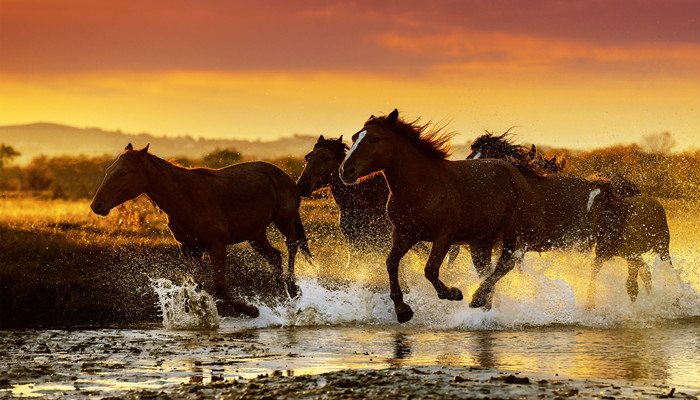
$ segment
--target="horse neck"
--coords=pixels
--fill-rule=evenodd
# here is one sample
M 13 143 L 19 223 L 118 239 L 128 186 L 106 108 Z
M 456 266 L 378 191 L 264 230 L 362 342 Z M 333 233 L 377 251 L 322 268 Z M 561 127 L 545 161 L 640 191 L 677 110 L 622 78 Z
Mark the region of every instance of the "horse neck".
M 144 165 L 144 171 L 148 178 L 149 184 L 145 194 L 162 210 L 170 216 L 178 213 L 178 211 L 185 210 L 186 206 L 182 200 L 187 198 L 192 190 L 185 182 L 187 182 L 187 169 L 172 164 L 153 155 L 149 154 Z
M 422 187 L 429 182 L 429 176 L 434 174 L 435 170 L 439 168 L 439 164 L 444 163 L 445 159 L 433 159 L 424 155 L 406 140 L 397 134 L 397 138 L 394 143 L 393 153 L 388 167 L 384 169 L 384 174 L 392 195 L 401 197 L 405 196 L 410 198 L 417 189 Z
M 383 178 L 372 177 L 361 180 L 358 184 L 348 185 L 344 184 L 339 177 L 331 184 L 331 191 L 336 202 L 339 208 L 342 212 L 358 209 L 364 209 L 374 206 L 378 203 L 385 204 L 388 193 L 386 189 L 386 184 Z M 384 191 L 387 196 L 383 198 L 379 198 Z

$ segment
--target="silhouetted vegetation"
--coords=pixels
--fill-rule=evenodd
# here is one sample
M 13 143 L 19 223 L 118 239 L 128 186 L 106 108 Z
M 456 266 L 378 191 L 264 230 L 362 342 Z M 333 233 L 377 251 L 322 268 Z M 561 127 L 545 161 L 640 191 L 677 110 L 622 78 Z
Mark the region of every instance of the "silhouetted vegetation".
M 37 194 L 42 197 L 57 199 L 85 199 L 93 196 L 104 176 L 104 172 L 114 160 L 114 156 L 103 156 L 97 157 L 75 156 L 48 157 L 43 155 L 34 158 L 27 166 L 21 167 L 16 166 L 0 168 L 0 191 L 20 193 L 20 192 Z M 206 154 L 200 159 L 195 159 L 184 157 L 176 158 L 169 160 L 184 167 L 196 167 L 219 168 L 245 161 L 244 156 L 233 148 L 222 149 Z M 292 157 L 280 157 L 268 161 L 280 167 L 294 179 L 298 178 L 304 166 L 304 159 Z M 7 145 L 5 148 L 13 149 Z
M 615 146 L 583 152 L 573 152 L 567 149 L 551 150 L 547 154 L 564 154 L 567 161 L 565 172 L 585 177 L 597 173 L 620 173 L 639 186 L 644 194 L 660 198 L 681 199 L 695 199 L 700 197 L 700 151 L 677 153 L 669 153 L 675 142 L 668 132 L 643 137 L 642 145 L 635 144 Z M 39 193 L 44 197 L 66 199 L 91 198 L 101 181 L 105 170 L 114 160 L 113 156 L 90 157 L 82 156 L 69 156 L 55 157 L 37 156 L 25 167 L 8 166 L 6 161 L 5 167 L 0 169 L 0 191 L 6 191 Z M 180 157 L 169 160 L 185 167 L 200 167 L 218 168 L 244 161 L 246 157 L 233 148 L 215 150 L 199 159 Z M 296 180 L 304 167 L 304 159 L 290 156 L 267 160 L 281 168 Z M 17 151 L 10 146 L 3 145 L 8 155 L 6 160 L 10 160 Z

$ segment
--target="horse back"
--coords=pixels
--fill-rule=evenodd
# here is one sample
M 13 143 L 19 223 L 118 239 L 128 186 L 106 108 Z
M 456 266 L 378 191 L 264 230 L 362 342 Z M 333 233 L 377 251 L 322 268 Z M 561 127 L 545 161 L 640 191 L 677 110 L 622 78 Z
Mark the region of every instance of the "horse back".
M 292 178 L 279 168 L 267 162 L 246 162 L 215 170 L 204 169 L 192 170 L 189 180 L 191 195 L 196 196 L 195 205 L 191 211 L 191 216 L 182 217 L 190 220 L 199 219 L 186 225 L 191 226 L 198 226 L 199 236 L 205 235 L 201 232 L 207 229 L 229 235 L 228 243 L 235 243 L 249 239 L 251 233 L 265 229 L 276 216 L 299 212 L 300 197 L 298 188 Z
M 441 230 L 441 225 L 446 229 L 454 229 L 457 240 L 469 241 L 489 239 L 501 235 L 516 235 L 525 231 L 529 218 L 529 212 L 532 202 L 532 194 L 529 186 L 520 172 L 509 163 L 494 159 L 474 160 L 446 161 L 444 169 L 425 182 L 425 189 L 434 193 L 427 194 L 428 202 L 436 215 L 441 213 L 441 220 L 437 221 L 434 230 Z M 427 209 L 426 214 L 432 214 Z

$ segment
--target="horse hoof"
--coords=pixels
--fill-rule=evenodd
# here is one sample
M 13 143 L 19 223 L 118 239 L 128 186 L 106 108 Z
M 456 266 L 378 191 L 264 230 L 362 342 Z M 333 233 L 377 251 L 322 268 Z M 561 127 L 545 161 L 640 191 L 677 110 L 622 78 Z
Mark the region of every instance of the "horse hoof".
M 450 292 L 451 295 L 449 299 L 455 301 L 462 301 L 463 299 L 463 294 L 459 288 L 454 287 L 450 289 L 451 294 Z
M 253 306 L 248 306 L 246 310 L 243 311 L 243 313 L 247 316 L 251 318 L 255 318 L 259 317 L 260 313 L 259 309 L 257 307 Z
M 299 296 L 300 294 L 300 290 L 299 286 L 292 282 L 288 282 L 287 285 L 287 289 L 289 296 L 293 299 Z
M 402 307 L 400 311 L 397 307 L 396 313 L 398 322 L 400 323 L 404 323 L 410 321 L 413 317 L 414 314 L 411 308 L 407 305 L 404 306 L 406 307 Z
M 482 294 L 477 290 L 477 291 L 473 296 L 472 300 L 469 305 L 470 308 L 479 308 L 484 307 L 487 305 L 487 301 L 486 296 Z

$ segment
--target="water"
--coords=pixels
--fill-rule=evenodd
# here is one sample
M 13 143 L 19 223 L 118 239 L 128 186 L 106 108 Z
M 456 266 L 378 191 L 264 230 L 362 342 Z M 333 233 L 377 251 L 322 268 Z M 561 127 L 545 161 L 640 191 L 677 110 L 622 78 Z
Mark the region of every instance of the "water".
M 638 301 L 631 303 L 625 290 L 626 266 L 622 260 L 607 263 L 599 277 L 595 309 L 585 308 L 590 266 L 589 256 L 564 253 L 528 254 L 521 269 L 511 272 L 497 286 L 492 311 L 470 309 L 467 302 L 439 301 L 432 287 L 422 275 L 422 260 L 410 255 L 400 270 L 406 301 L 415 310 L 414 320 L 400 326 L 396 321 L 382 269 L 364 264 L 339 268 L 334 273 L 350 275 L 343 281 L 324 278 L 325 259 L 299 267 L 300 298 L 271 305 L 249 298 L 262 311 L 258 319 L 219 318 L 210 297 L 190 283 L 179 285 L 163 280 L 152 281 L 163 310 L 163 324 L 101 329 L 0 331 L 0 395 L 75 398 L 115 395 L 134 388 L 169 389 L 185 382 L 207 382 L 220 379 L 247 378 L 279 370 L 284 374 L 312 374 L 347 368 L 380 368 L 417 365 L 457 365 L 504 369 L 542 377 L 611 379 L 644 384 L 664 384 L 700 390 L 700 258 L 692 246 L 673 253 L 674 270 L 650 256 L 647 260 L 653 268 L 653 291 L 647 294 L 641 286 Z M 479 283 L 466 254 L 461 254 L 456 268 L 443 267 L 443 280 L 462 289 L 468 299 Z

